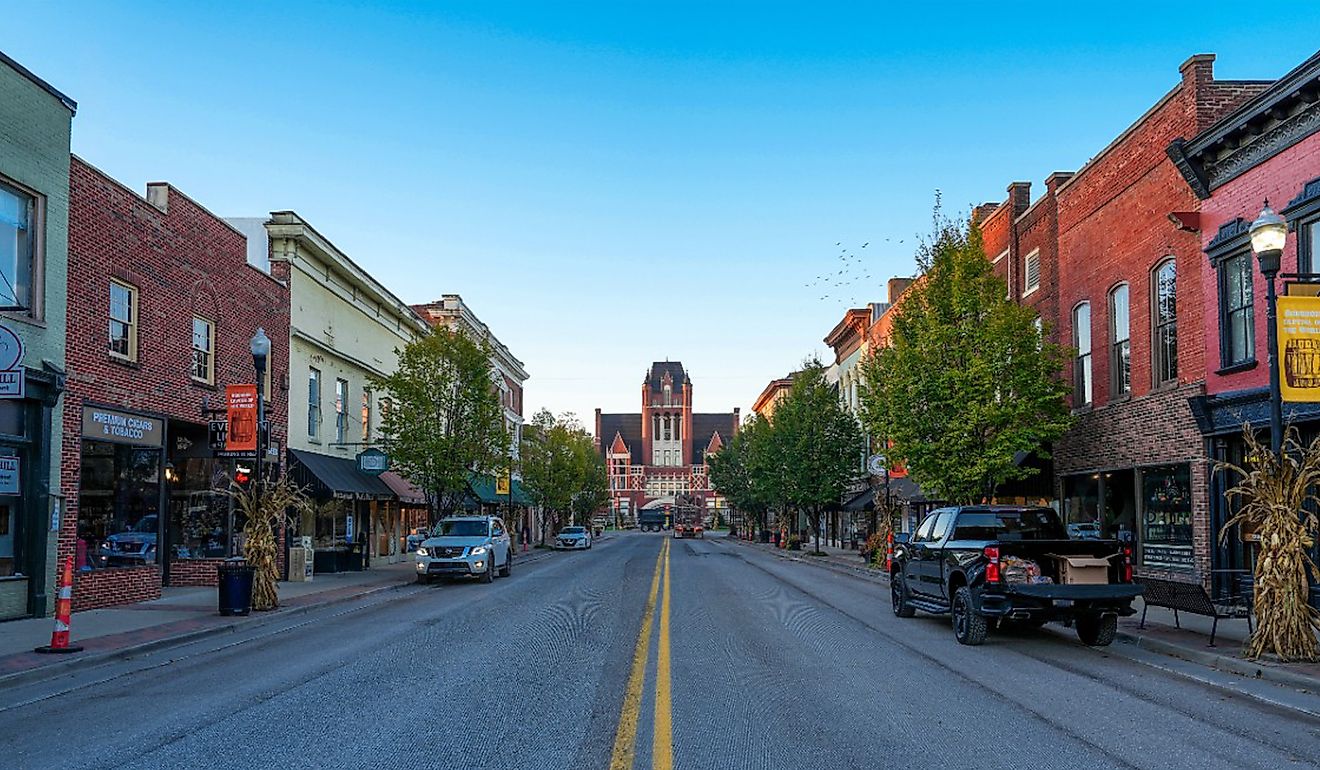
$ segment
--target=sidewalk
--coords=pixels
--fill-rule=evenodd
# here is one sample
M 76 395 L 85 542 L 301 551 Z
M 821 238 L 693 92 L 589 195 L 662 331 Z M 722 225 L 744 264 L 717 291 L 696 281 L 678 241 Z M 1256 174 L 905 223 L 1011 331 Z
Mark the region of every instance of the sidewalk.
M 803 550 L 793 551 L 776 547 L 773 543 L 767 544 L 736 538 L 728 538 L 742 545 L 759 549 L 788 560 L 808 562 L 827 569 L 872 580 L 888 579 L 883 570 L 871 567 L 862 559 L 859 551 L 822 544 L 821 549 L 823 556 L 811 554 L 815 544 L 814 540 L 809 544 L 803 543 Z
M 23 619 L 0 623 L 0 687 L 73 667 L 95 664 L 109 659 L 179 644 L 209 635 L 265 625 L 293 614 L 413 585 L 416 579 L 415 563 L 411 560 L 372 568 L 366 571 L 318 574 L 309 582 L 283 582 L 279 583 L 280 609 L 268 612 L 254 612 L 245 617 L 219 616 L 216 587 L 165 587 L 159 600 L 73 613 L 71 620 L 71 644 L 84 646 L 83 652 L 59 655 L 44 655 L 33 652 L 34 647 L 49 644 L 54 621 L 52 617 Z M 555 552 L 548 549 L 534 549 L 517 554 L 515 565 L 539 561 Z

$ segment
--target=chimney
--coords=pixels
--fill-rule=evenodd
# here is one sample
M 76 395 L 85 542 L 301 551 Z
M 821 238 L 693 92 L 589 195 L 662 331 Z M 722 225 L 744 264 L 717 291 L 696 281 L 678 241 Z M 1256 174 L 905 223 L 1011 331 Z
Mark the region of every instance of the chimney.
M 887 293 L 888 303 L 890 307 L 894 306 L 903 293 L 907 290 L 912 283 L 914 279 L 907 277 L 893 277 L 888 280 L 887 285 Z
M 1074 174 L 1074 172 L 1056 171 L 1049 176 L 1045 181 L 1047 191 L 1047 195 L 1054 196 L 1060 187 L 1068 181 Z
M 1009 202 L 1013 212 L 1013 218 L 1015 219 L 1019 216 L 1029 207 L 1031 183 L 1022 181 L 1013 182 L 1006 188 L 1009 195 Z
M 1188 58 L 1179 68 L 1183 85 L 1194 86 L 1209 83 L 1214 80 L 1214 68 L 1215 54 L 1197 54 Z

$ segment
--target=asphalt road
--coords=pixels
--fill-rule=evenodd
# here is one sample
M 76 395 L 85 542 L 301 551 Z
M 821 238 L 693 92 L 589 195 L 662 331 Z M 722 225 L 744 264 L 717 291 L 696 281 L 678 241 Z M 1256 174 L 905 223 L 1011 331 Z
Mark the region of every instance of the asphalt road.
M 602 768 L 614 766 L 699 768 L 898 767 L 1115 767 L 1188 768 L 1305 766 L 1320 761 L 1320 723 L 1075 643 L 1048 631 L 994 635 L 982 648 L 959 647 L 942 618 L 894 619 L 883 587 L 719 540 L 676 541 L 654 534 L 627 534 L 602 543 L 589 552 L 557 554 L 488 585 L 469 583 L 409 587 L 251 630 L 0 691 L 0 767 L 179 767 Z

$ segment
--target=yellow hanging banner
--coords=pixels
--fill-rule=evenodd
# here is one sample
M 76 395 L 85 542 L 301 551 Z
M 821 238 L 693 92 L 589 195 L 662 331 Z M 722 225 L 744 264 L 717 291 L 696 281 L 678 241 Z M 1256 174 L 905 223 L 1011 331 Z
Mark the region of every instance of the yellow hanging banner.
M 1320 403 L 1320 297 L 1306 296 L 1282 296 L 1277 299 L 1278 335 L 1281 392 L 1283 401 L 1297 403 Z
M 502 496 L 508 496 L 510 493 L 510 472 L 506 469 L 499 474 L 496 478 L 496 494 Z

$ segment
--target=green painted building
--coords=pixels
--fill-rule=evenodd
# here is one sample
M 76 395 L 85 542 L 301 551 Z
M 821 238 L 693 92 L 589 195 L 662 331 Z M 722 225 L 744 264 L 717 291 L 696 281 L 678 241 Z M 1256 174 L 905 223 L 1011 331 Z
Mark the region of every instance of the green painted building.
M 59 482 L 62 413 L 61 396 L 64 387 L 69 189 L 70 134 L 76 103 L 0 51 L 0 620 L 49 614 L 54 607 L 57 536 L 62 505 Z

